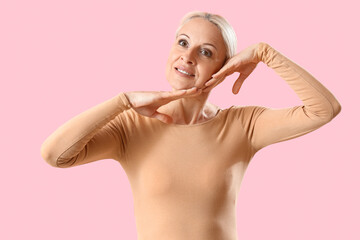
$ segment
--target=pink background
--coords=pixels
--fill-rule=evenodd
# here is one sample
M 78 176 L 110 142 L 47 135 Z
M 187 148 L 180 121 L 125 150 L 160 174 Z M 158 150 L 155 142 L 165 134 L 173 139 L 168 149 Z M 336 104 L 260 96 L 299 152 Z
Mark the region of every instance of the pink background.
M 264 41 L 310 72 L 334 94 L 342 105 L 342 112 L 328 124 L 313 132 L 301 137 L 267 147 L 258 152 L 248 167 L 238 198 L 237 215 L 238 237 L 242 240 L 360 239 L 359 228 L 360 207 L 359 186 L 360 181 L 358 148 L 359 120 L 358 108 L 359 100 L 359 37 L 358 33 L 359 7 L 355 1 L 344 0 L 340 2 L 303 0 L 249 1 L 143 1 L 38 1 L 10 0 L 0 2 L 0 26 L 1 132 L 1 170 L 0 239 L 88 239 L 136 239 L 136 232 L 131 190 L 125 173 L 119 164 L 111 160 L 103 160 L 72 168 L 62 169 L 50 167 L 40 156 L 41 144 L 56 128 L 79 113 L 122 92 L 140 90 L 172 90 L 165 78 L 165 65 L 178 23 L 186 12 L 196 10 L 208 11 L 222 15 L 232 24 L 238 36 L 238 51 L 256 42 Z M 238 74 L 230 76 L 210 94 L 209 101 L 223 108 L 233 105 L 260 105 L 277 108 L 302 104 L 290 87 L 270 68 L 261 62 L 244 84 L 238 95 L 232 95 L 231 88 Z

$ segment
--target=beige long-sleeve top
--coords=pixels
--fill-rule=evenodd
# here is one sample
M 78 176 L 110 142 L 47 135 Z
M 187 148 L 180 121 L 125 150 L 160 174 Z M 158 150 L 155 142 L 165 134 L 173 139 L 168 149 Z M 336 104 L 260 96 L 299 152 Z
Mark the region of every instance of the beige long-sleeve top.
M 334 96 L 318 81 L 309 73 L 266 43 L 260 43 L 257 52 L 259 59 L 285 80 L 302 101 L 303 105 L 279 109 L 274 109 L 261 106 L 232 106 L 226 109 L 220 109 L 215 117 L 205 122 L 189 125 L 167 124 L 156 119 L 143 116 L 134 111 L 123 92 L 118 95 L 78 115 L 60 127 L 46 139 L 41 148 L 42 157 L 52 166 L 64 168 L 87 163 L 102 159 L 113 159 L 119 162 L 127 174 L 133 194 L 138 240 L 185 239 L 237 239 L 235 213 L 237 196 L 244 173 L 250 161 L 257 151 L 271 144 L 295 138 L 315 130 L 332 120 L 341 111 L 341 106 Z

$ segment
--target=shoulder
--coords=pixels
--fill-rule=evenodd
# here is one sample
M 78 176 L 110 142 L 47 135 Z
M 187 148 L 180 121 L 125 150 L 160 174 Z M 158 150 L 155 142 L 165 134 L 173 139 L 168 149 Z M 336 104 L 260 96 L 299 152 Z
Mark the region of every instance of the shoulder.
M 154 118 L 144 116 L 135 111 L 133 108 L 127 109 L 129 110 L 124 111 L 117 116 L 118 121 L 121 122 L 122 127 L 128 129 L 129 132 L 134 132 L 139 130 L 141 131 L 145 130 L 149 128 L 153 128 L 158 125 L 160 121 Z
M 238 114 L 249 115 L 264 111 L 266 109 L 268 109 L 266 107 L 257 105 L 231 105 L 230 107 L 222 109 L 218 106 L 209 102 L 208 101 L 207 107 L 207 111 L 206 112 L 210 114 L 210 113 L 214 113 L 215 114 L 219 111 L 227 112 L 229 113 Z
M 267 109 L 267 108 L 263 106 L 249 105 L 242 106 L 238 105 L 232 105 L 232 106 L 223 110 L 228 112 L 228 118 L 230 118 L 234 120 L 249 121 L 256 119 L 263 111 Z

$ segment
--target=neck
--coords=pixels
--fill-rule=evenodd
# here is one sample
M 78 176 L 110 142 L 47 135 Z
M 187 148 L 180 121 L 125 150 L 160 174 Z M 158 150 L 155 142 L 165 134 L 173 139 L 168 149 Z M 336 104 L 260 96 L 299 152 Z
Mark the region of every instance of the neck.
M 157 111 L 164 113 L 172 117 L 174 124 L 195 124 L 200 122 L 205 121 L 211 117 L 211 109 L 209 112 L 209 107 L 207 103 L 207 99 L 209 95 L 209 92 L 199 94 L 197 97 L 190 97 L 182 98 L 172 101 L 167 104 L 160 107 Z

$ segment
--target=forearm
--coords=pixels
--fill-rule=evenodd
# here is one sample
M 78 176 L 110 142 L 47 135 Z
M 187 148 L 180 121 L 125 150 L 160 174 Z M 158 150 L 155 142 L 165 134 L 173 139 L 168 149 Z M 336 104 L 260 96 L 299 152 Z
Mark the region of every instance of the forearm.
M 97 132 L 100 129 L 107 123 L 113 119 L 122 112 L 130 108 L 130 104 L 124 93 L 121 93 L 116 96 L 83 112 L 71 119 L 62 125 L 45 140 L 41 147 L 41 156 L 52 166 L 59 167 L 58 162 L 60 158 L 71 158 L 77 155 Z
M 278 75 L 284 79 L 295 92 L 304 104 L 306 109 L 305 110 L 314 117 L 329 120 L 335 117 L 341 110 L 341 105 L 330 91 L 309 73 L 304 69 L 277 51 L 268 44 L 262 42 L 258 44 L 257 51 L 257 56 L 260 61 L 264 62 L 267 66 L 272 68 Z

